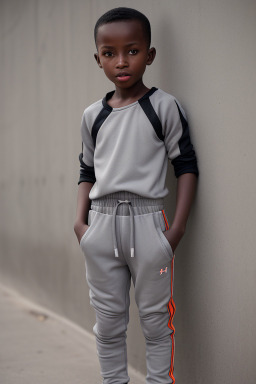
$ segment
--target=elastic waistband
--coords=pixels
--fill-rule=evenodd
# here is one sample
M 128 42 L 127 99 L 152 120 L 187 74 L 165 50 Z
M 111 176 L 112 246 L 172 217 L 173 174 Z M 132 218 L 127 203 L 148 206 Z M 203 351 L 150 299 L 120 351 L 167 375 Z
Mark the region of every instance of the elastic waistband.
M 117 205 L 119 200 L 125 200 L 129 201 L 133 208 L 134 215 L 138 215 L 143 214 L 156 212 L 164 209 L 164 199 L 156 199 L 146 198 L 142 196 L 129 192 L 125 191 L 113 193 L 98 199 L 92 200 L 91 209 L 102 213 L 109 214 L 113 214 L 114 210 Z M 129 208 L 127 204 L 119 205 L 116 213 L 117 215 L 126 216 L 130 214 Z

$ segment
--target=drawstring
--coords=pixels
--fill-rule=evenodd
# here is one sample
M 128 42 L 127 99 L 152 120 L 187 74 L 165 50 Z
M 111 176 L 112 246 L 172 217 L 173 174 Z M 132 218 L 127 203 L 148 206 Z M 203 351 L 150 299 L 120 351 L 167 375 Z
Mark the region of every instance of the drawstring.
M 130 247 L 131 257 L 134 257 L 134 211 L 130 201 L 128 200 L 118 200 L 118 202 L 114 209 L 112 221 L 112 229 L 113 235 L 114 249 L 115 257 L 119 257 L 117 245 L 116 226 L 116 218 L 118 206 L 122 204 L 127 204 L 129 208 L 130 218 Z
M 112 217 L 110 223 L 112 231 L 114 257 L 119 258 L 121 250 L 122 249 L 118 250 L 117 233 L 117 225 L 119 221 L 116 216 L 120 214 L 122 216 L 120 217 L 121 221 L 124 219 L 124 216 L 130 216 L 130 219 L 127 217 L 125 221 L 128 220 L 130 225 L 130 246 L 128 250 L 128 255 L 130 251 L 130 255 L 133 259 L 135 255 L 135 216 L 140 215 L 148 214 L 160 211 L 164 208 L 164 201 L 162 198 L 156 199 L 147 198 L 127 191 L 120 191 L 106 195 L 94 200 L 92 200 L 91 207 L 92 210 Z M 121 207 L 121 204 L 126 204 Z M 119 206 L 119 211 L 121 212 L 117 211 Z

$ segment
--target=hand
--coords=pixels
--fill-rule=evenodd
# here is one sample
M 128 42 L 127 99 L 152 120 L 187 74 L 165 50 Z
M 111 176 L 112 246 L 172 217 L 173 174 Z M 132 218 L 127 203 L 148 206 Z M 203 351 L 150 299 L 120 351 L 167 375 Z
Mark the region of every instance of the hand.
M 78 223 L 74 225 L 74 230 L 78 240 L 79 244 L 80 244 L 81 239 L 85 232 L 88 230 L 89 226 L 87 224 L 83 223 Z
M 178 245 L 180 241 L 184 234 L 184 230 L 178 229 L 178 228 L 176 229 L 172 227 L 170 229 L 163 232 L 166 238 L 170 244 L 173 251 L 174 252 Z

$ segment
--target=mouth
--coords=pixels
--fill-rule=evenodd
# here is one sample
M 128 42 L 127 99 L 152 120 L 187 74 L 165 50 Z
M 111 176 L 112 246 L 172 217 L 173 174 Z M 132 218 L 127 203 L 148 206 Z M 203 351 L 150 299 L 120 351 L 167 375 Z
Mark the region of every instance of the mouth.
M 116 75 L 116 76 L 119 81 L 126 81 L 130 79 L 131 75 L 125 72 L 121 72 Z

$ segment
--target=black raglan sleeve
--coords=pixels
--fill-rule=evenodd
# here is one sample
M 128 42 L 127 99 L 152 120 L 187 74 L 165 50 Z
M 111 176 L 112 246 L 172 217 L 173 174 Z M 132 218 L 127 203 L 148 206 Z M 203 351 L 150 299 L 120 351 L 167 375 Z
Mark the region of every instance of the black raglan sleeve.
M 80 177 L 78 183 L 79 184 L 82 182 L 86 182 L 95 183 L 96 179 L 95 177 L 94 166 L 94 146 L 90 131 L 86 123 L 86 112 L 83 113 L 81 124 L 82 147 L 82 151 L 79 156 L 80 166 Z
M 185 173 L 193 173 L 198 176 L 199 174 L 196 154 L 190 138 L 189 129 L 188 123 L 184 112 L 178 101 L 174 99 L 170 102 L 165 121 L 164 134 L 164 140 L 168 155 L 168 157 L 171 161 L 174 168 L 175 175 L 178 179 L 178 177 Z

